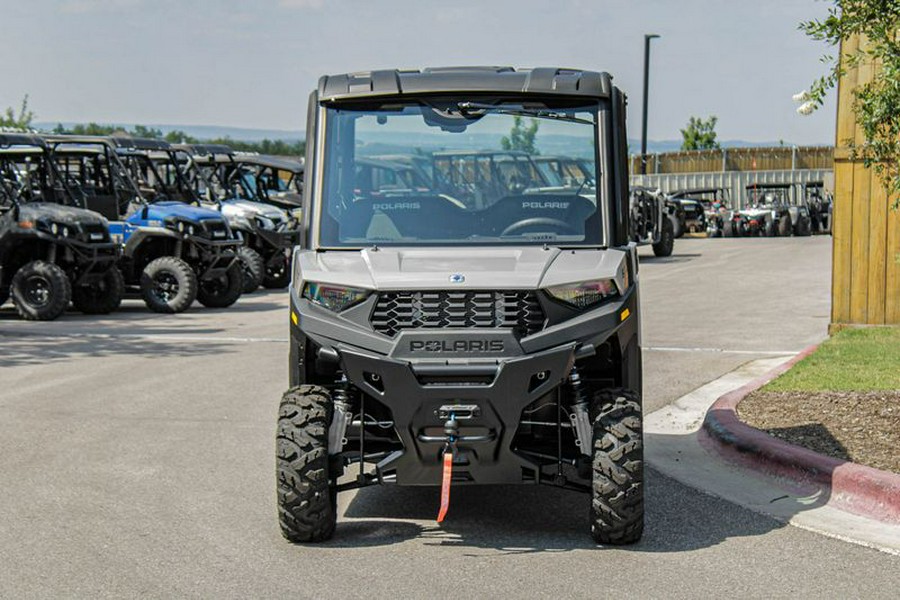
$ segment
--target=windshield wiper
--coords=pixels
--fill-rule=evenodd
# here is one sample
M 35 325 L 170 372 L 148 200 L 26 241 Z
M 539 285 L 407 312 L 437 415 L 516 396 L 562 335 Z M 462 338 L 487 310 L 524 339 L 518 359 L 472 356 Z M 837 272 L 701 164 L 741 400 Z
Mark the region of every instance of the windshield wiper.
M 516 108 L 512 108 L 489 104 L 473 102 L 458 102 L 456 106 L 463 116 L 469 116 L 468 111 L 490 111 L 501 114 L 505 114 L 517 116 L 526 116 L 573 122 L 594 125 L 594 121 L 574 116 L 569 114 L 548 109 L 528 108 L 522 107 Z

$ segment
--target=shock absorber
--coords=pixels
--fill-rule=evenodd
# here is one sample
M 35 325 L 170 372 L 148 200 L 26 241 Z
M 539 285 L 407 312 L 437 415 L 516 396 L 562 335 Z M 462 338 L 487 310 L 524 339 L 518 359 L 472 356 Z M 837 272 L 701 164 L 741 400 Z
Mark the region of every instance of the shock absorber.
M 576 437 L 576 442 L 582 454 L 590 456 L 591 452 L 592 428 L 589 416 L 589 400 L 588 393 L 577 367 L 573 365 L 569 375 L 568 382 L 572 395 L 572 402 L 570 418 Z
M 332 422 L 329 429 L 328 442 L 328 451 L 329 455 L 334 455 L 340 453 L 346 443 L 346 431 L 351 419 L 352 414 L 350 385 L 345 375 L 342 374 L 341 377 L 332 393 L 332 400 L 334 411 Z

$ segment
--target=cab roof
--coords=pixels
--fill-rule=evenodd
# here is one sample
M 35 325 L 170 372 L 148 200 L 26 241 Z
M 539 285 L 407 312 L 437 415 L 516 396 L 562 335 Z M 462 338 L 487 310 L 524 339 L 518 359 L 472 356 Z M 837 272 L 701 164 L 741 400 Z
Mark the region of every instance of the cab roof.
M 425 94 L 480 93 L 581 97 L 595 99 L 609 98 L 612 88 L 612 78 L 608 73 L 558 67 L 525 69 L 518 69 L 506 66 L 469 66 L 465 67 L 440 67 L 417 70 L 381 70 L 324 76 L 320 78 L 318 88 L 319 101 L 327 102 L 397 96 L 412 96 Z

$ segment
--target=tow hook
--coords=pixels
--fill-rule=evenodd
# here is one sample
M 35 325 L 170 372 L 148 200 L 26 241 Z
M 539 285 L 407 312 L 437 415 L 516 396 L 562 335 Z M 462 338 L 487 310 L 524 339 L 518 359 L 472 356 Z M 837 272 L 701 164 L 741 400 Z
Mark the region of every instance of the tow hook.
M 442 461 L 443 465 L 440 504 L 437 518 L 437 522 L 440 523 L 444 520 L 449 508 L 450 496 L 450 486 L 452 479 L 452 468 L 454 456 L 456 453 L 456 445 L 459 435 L 459 423 L 456 419 L 455 414 L 451 412 L 448 419 L 444 424 L 444 433 L 446 437 L 446 441 L 442 452 L 443 454 Z

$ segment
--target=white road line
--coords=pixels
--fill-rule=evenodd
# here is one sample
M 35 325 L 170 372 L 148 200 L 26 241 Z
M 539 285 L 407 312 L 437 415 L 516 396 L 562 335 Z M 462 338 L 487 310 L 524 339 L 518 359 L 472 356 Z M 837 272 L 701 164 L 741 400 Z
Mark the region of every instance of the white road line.
M 728 354 L 747 355 L 786 356 L 792 356 L 797 354 L 802 350 L 783 351 L 761 350 L 735 350 L 719 348 L 701 347 L 679 347 L 645 346 L 641 349 L 645 351 L 668 352 L 699 352 Z
M 288 338 L 270 338 L 238 337 L 207 335 L 157 334 L 98 333 L 94 332 L 70 332 L 64 333 L 44 334 L 40 333 L 19 335 L 13 334 L 9 336 L 20 339 L 57 339 L 61 338 L 78 339 L 129 339 L 151 341 L 169 341 L 202 342 L 212 343 L 217 342 L 240 343 L 288 343 Z M 11 333 L 0 331 L 0 337 Z

